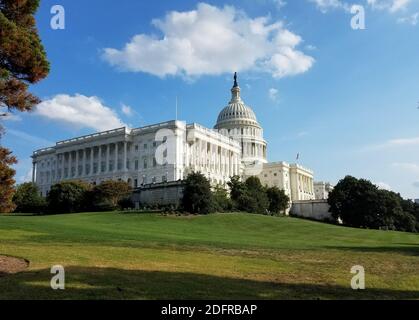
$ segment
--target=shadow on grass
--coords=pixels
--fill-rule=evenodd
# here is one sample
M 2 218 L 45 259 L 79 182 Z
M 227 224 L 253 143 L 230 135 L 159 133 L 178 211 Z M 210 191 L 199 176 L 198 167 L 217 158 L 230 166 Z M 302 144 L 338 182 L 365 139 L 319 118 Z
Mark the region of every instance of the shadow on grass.
M 419 292 L 388 289 L 369 289 L 361 291 L 354 291 L 349 287 L 323 284 L 296 284 L 278 283 L 222 277 L 190 273 L 131 270 L 124 270 L 111 268 L 77 267 L 67 267 L 66 272 L 66 289 L 54 291 L 50 288 L 51 270 L 29 271 L 0 279 L 0 299 L 288 299 L 419 299 Z
M 369 247 L 365 247 L 355 246 L 351 247 L 345 246 L 327 246 L 323 248 L 327 249 L 342 250 L 357 252 L 366 253 L 386 253 L 401 254 L 411 256 L 419 256 L 419 245 L 409 244 L 403 244 L 402 246 L 398 246 L 372 247 L 374 246 Z

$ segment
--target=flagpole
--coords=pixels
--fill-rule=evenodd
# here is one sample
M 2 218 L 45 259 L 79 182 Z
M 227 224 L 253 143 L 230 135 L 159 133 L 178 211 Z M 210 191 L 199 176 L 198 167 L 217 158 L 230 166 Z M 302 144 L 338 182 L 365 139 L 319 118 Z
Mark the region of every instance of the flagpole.
M 176 122 L 178 119 L 178 98 L 176 95 Z

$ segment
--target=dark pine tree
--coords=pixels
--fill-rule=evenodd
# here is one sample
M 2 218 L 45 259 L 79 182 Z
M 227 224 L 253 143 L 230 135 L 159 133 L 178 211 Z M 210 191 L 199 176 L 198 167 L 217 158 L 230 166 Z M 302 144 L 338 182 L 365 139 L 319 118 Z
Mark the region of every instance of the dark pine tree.
M 45 51 L 38 34 L 36 27 L 34 15 L 39 5 L 39 0 L 0 0 L 0 119 L 15 110 L 20 111 L 30 111 L 34 106 L 40 102 L 37 97 L 28 92 L 29 85 L 36 83 L 47 76 L 49 72 L 49 64 L 47 60 Z M 0 145 L 0 153 L 3 157 L 0 166 L 1 174 L 4 176 L 0 180 L 0 189 L 1 195 L 2 211 L 8 211 L 12 209 L 11 202 L 14 192 L 13 183 L 14 185 L 13 177 L 15 173 L 9 166 L 16 163 L 16 159 L 12 157 L 10 151 Z

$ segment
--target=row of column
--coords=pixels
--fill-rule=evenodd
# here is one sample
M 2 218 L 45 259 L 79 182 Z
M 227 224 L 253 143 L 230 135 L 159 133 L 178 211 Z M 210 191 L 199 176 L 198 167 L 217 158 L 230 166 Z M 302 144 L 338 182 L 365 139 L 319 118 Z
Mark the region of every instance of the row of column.
M 302 190 L 303 191 L 307 193 L 312 193 L 314 192 L 313 187 L 313 180 L 309 177 L 302 175 L 300 175 L 299 180 L 300 185 Z
M 247 157 L 247 156 L 254 157 L 260 157 L 265 159 L 266 157 L 266 147 L 263 145 L 259 143 L 255 142 L 243 142 L 242 146 L 243 150 L 242 151 L 244 156 Z
M 194 144 L 191 151 L 191 165 L 196 168 L 200 168 L 206 171 L 212 172 L 216 174 L 232 176 L 239 174 L 240 166 L 240 162 L 239 155 L 225 148 L 221 148 L 220 153 L 218 149 L 220 146 L 201 140 L 197 140 Z
M 123 153 L 121 171 L 127 171 L 127 141 L 120 143 L 121 142 L 100 145 L 57 154 L 57 160 L 60 160 L 61 179 L 77 177 L 82 177 L 91 176 L 110 173 L 119 171 L 118 167 L 119 157 L 119 145 L 123 144 Z M 111 149 L 113 145 L 113 153 L 111 157 Z M 113 156 L 113 169 L 111 166 Z M 67 169 L 67 175 L 65 175 L 65 169 Z M 102 166 L 104 160 L 104 169 Z M 86 168 L 89 163 L 89 169 Z M 80 154 L 82 154 L 81 160 L 80 158 Z M 96 163 L 96 171 L 94 166 Z M 57 167 L 59 162 L 57 161 Z M 73 173 L 73 167 L 75 172 Z

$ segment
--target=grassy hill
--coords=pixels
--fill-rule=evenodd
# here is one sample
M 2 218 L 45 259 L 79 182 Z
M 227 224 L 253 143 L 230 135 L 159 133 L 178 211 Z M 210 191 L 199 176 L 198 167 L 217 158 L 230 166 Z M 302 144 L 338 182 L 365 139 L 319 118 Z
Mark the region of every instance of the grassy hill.
M 338 298 L 409 299 L 419 299 L 419 235 L 403 233 L 353 229 L 290 218 L 278 218 L 245 214 L 226 214 L 192 217 L 107 213 L 86 213 L 80 214 L 36 217 L 0 216 L 0 254 L 24 257 L 32 263 L 27 271 L 12 276 L 0 277 L 0 298 L 22 299 L 26 298 L 45 299 L 214 299 L 334 299 Z M 64 265 L 66 272 L 66 291 L 54 291 L 49 287 L 51 266 L 57 264 Z M 350 288 L 350 268 L 355 265 L 361 265 L 365 268 L 367 290 L 355 291 Z

